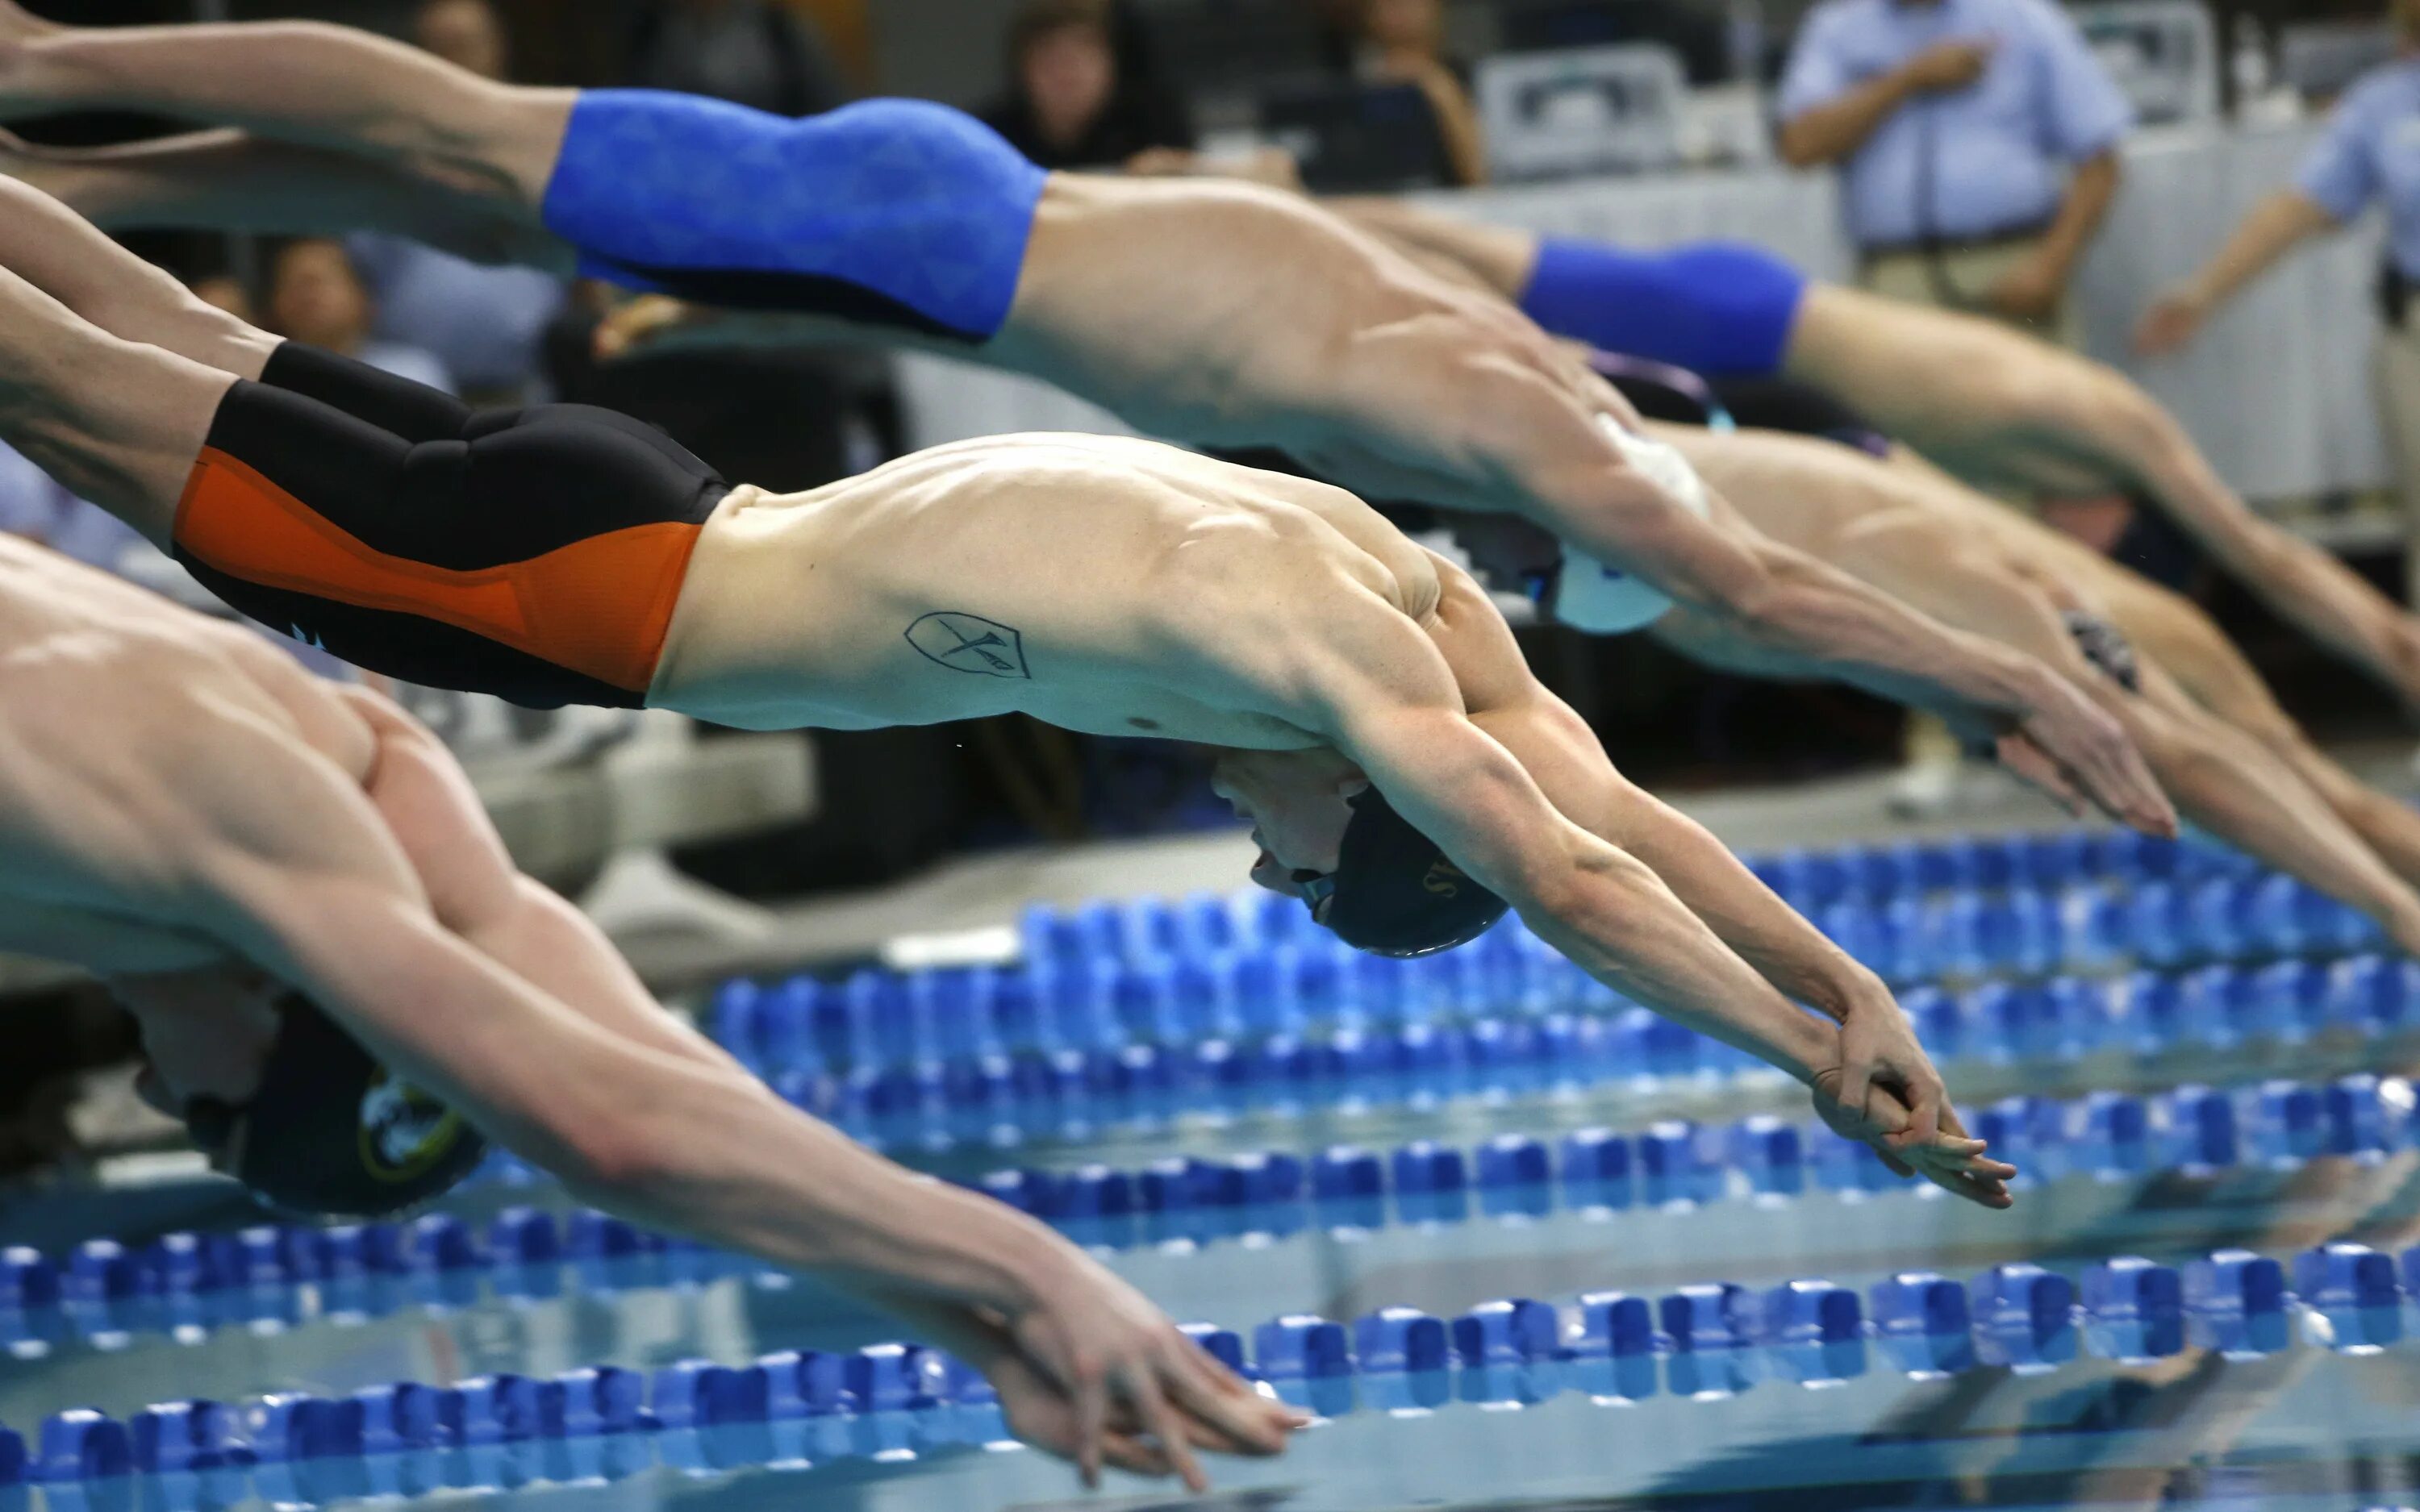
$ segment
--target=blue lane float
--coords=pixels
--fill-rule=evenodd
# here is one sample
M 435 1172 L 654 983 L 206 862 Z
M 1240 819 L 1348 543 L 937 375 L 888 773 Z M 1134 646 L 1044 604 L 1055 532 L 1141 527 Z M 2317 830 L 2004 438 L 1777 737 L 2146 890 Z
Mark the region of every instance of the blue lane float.
M 1510 920 L 1467 949 L 1411 963 L 1354 956 L 1311 927 L 1296 904 L 1262 896 L 1091 903 L 1070 912 L 1029 910 L 1018 965 L 729 982 L 711 997 L 706 1018 L 720 1041 L 768 1074 L 813 1072 L 839 1110 L 911 1105 L 923 1085 L 953 1107 L 1014 1096 L 1014 1057 L 1153 1048 L 1156 1061 L 1092 1060 L 1095 1074 L 1123 1090 L 1129 1075 L 1182 1082 L 1183 1051 L 1210 1042 L 1248 1047 L 1240 1060 L 1221 1060 L 1280 1103 L 1296 1083 L 1380 1078 L 1402 1070 L 1370 1031 L 1436 1023 L 1479 1024 L 1458 1057 L 1514 1086 L 1555 1058 L 1535 1054 L 1553 1011 L 1600 1017 L 1626 1007 Z M 2308 1035 L 2338 1012 L 2327 977 L 2276 956 L 2348 956 L 2377 948 L 2378 931 L 2358 913 L 2222 848 L 2196 841 L 2128 843 L 2076 832 L 1752 857 L 1760 876 L 1892 982 L 2193 965 L 2215 972 L 2179 1002 L 2178 1032 L 2211 1043 Z M 2068 1053 L 2102 1040 L 2110 1026 L 2058 995 L 2016 991 L 1983 1005 L 1984 1054 Z M 2373 1022 L 2399 1024 L 2414 995 L 2411 973 L 2392 969 L 2364 978 Z M 881 1072 L 933 1067 L 929 1079 L 883 1082 Z M 1701 1044 L 1682 1059 L 1720 1065 L 1723 1054 Z
M 913 1152 L 1087 1136 L 1106 1125 L 1147 1130 L 1179 1119 L 1279 1115 L 1318 1108 L 1419 1107 L 1460 1098 L 1511 1099 L 1546 1092 L 1735 1074 L 1758 1069 L 1747 1056 L 1590 988 L 1595 995 L 1481 994 L 1450 1018 L 1292 1026 L 1259 1038 L 1155 1041 L 1078 1049 L 1027 1047 L 1008 1053 L 944 1051 L 916 1064 L 876 1070 L 757 1063 L 780 1095 L 875 1147 Z M 2214 1050 L 2299 1041 L 2325 1032 L 2371 1038 L 2402 1032 L 2420 995 L 2420 964 L 2358 955 L 2348 959 L 2217 964 L 2189 973 L 2141 969 L 2130 975 L 1983 982 L 1955 994 L 1917 984 L 1902 999 L 1937 1060 L 2010 1065 L 2099 1054 L 2152 1055 L 2189 1045 Z M 537 1176 L 502 1154 L 482 1179 L 530 1185 Z
M 1814 1127 L 1758 1115 L 1723 1127 L 1663 1120 L 1633 1134 L 1590 1128 L 1545 1140 L 1517 1134 L 1496 1134 L 1474 1150 L 1421 1140 L 1388 1151 L 1336 1145 L 1305 1157 L 1283 1151 L 1162 1159 L 1135 1171 L 1095 1164 L 1063 1171 L 1025 1168 L 993 1171 L 970 1185 L 1096 1248 L 1200 1248 L 1251 1236 L 1283 1237 L 1312 1227 L 1346 1233 L 1484 1220 L 1519 1223 L 1645 1207 L 1680 1212 L 1720 1202 L 1790 1203 L 1816 1191 L 1849 1202 L 1923 1190 L 1889 1173 L 1868 1149 Z M 70 1335 L 111 1349 L 145 1333 L 350 1321 L 418 1308 L 443 1312 L 495 1299 L 522 1304 L 577 1289 L 596 1293 L 758 1275 L 759 1263 L 656 1235 L 591 1210 L 560 1215 L 520 1205 L 499 1211 L 481 1230 L 451 1214 L 330 1229 L 263 1227 L 237 1235 L 170 1234 L 136 1251 L 106 1240 L 77 1246 L 62 1264 L 18 1247 L 6 1262 L 16 1295 L 54 1299 L 41 1308 L 0 1307 L 0 1347 L 38 1354 Z M 2249 1169 L 2290 1170 L 2316 1159 L 2374 1160 L 2420 1144 L 2411 1084 L 2362 1073 L 2318 1085 L 2273 1082 L 2226 1089 L 2188 1085 L 2151 1098 L 2101 1092 L 2070 1102 L 2017 1097 L 1974 1110 L 1973 1126 L 2034 1183 L 2071 1179 L 2127 1183 L 2167 1173 L 2205 1180 Z M 232 1257 L 236 1248 L 255 1256 L 312 1254 L 308 1269 L 283 1260 L 274 1282 Z
M 2170 1357 L 2191 1343 L 2243 1360 L 2294 1348 L 2293 1318 L 2311 1345 L 2356 1355 L 2399 1346 L 2420 1245 L 2398 1257 L 2340 1241 L 2280 1260 L 2223 1249 L 2179 1270 L 2130 1256 L 2091 1264 L 2077 1280 L 2032 1263 L 2001 1264 L 1963 1282 L 1931 1272 L 1900 1272 L 1862 1293 L 1820 1278 L 1794 1279 L 1758 1292 L 1714 1281 L 1654 1296 L 1598 1291 L 1562 1307 L 1522 1297 L 1485 1303 L 1450 1320 L 1405 1307 L 1380 1308 L 1350 1322 L 1290 1313 L 1251 1329 L 1249 1352 L 1236 1333 L 1202 1324 L 1186 1330 L 1200 1349 L 1319 1413 L 1433 1409 L 1455 1400 L 1517 1407 L 1575 1391 L 1609 1403 L 1665 1394 L 1715 1399 L 1777 1381 L 1820 1390 L 1864 1375 L 1873 1356 L 1919 1380 L 1985 1367 L 2055 1371 L 2086 1356 L 2125 1365 Z M 698 1358 L 642 1374 L 605 1365 L 544 1378 L 496 1375 L 435 1387 L 403 1381 L 338 1397 L 280 1393 L 242 1404 L 163 1401 L 121 1423 L 88 1408 L 57 1412 L 40 1425 L 33 1445 L 0 1427 L 0 1487 L 45 1483 L 77 1504 L 103 1504 L 99 1489 L 139 1477 L 171 1490 L 212 1474 L 220 1502 L 237 1499 L 246 1474 L 267 1494 L 288 1503 L 486 1488 L 536 1479 L 613 1478 L 656 1462 L 710 1470 L 919 1454 L 1002 1439 L 996 1397 L 977 1372 L 936 1350 L 892 1343 L 844 1353 L 781 1351 L 733 1366 Z M 165 1492 L 143 1504 L 185 1504 Z

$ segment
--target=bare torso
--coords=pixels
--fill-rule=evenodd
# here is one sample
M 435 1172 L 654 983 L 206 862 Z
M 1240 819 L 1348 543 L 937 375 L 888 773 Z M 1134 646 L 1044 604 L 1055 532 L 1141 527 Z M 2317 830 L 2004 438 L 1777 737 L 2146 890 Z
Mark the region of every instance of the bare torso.
M 1412 499 L 1445 508 L 1522 512 L 1527 504 L 1498 458 L 1466 440 L 1460 411 L 1487 402 L 1474 358 L 1546 378 L 1577 409 L 1627 416 L 1626 407 L 1576 360 L 1489 290 L 1430 272 L 1402 254 L 1297 196 L 1254 185 L 1214 179 L 1155 180 L 1058 173 L 1042 198 L 1008 325 L 977 353 L 984 361 L 1043 378 L 1115 411 L 1142 432 L 1202 447 L 1279 447 L 1363 497 Z
M 1325 742 L 1293 719 L 1281 682 L 1288 640 L 1313 633 L 1326 594 L 1365 590 L 1420 624 L 1434 620 L 1440 587 L 1435 562 L 1353 496 L 1322 485 L 1222 463 L 1148 442 L 1086 435 L 994 438 L 934 449 L 809 493 L 780 497 L 744 486 L 722 502 L 700 539 L 650 701 L 715 722 L 749 727 L 870 728 L 1021 712 L 1073 730 L 1287 749 Z
M 187 882 L 168 860 L 212 806 L 207 775 L 225 764 L 196 759 L 215 742 L 258 740 L 263 733 L 315 748 L 357 779 L 366 779 L 376 750 L 376 735 L 338 691 L 247 630 L 202 619 L 156 596 L 12 537 L 0 535 L 0 704 L 9 712 L 0 730 L 0 948 L 121 974 L 174 970 L 225 960 L 225 949 L 193 926 Z

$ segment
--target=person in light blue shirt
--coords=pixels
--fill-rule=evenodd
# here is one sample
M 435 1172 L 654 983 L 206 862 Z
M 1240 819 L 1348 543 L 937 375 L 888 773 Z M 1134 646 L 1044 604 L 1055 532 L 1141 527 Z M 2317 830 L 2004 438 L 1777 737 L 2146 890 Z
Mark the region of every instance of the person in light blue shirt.
M 2054 322 L 2071 273 L 2097 229 L 2118 180 L 2117 150 L 2133 123 L 2132 107 L 2070 18 L 2049 0 L 1826 0 L 1808 15 L 1793 47 L 1778 100 L 1781 153 L 1793 164 L 1840 163 L 1848 227 L 1869 263 L 1910 253 L 1928 258 L 1925 283 L 1939 285 L 1943 255 L 1983 248 L 2003 253 L 1983 287 L 1934 290 L 1936 303 L 1963 304 L 2023 322 Z
M 344 239 L 344 247 L 376 305 L 371 335 L 374 342 L 414 347 L 431 353 L 466 396 L 499 405 L 531 402 L 536 395 L 544 333 L 566 301 L 566 285 L 552 274 L 526 268 L 477 264 L 405 238 L 365 232 Z
M 561 279 L 533 269 L 478 264 L 396 235 L 364 233 L 345 238 L 344 246 L 376 309 L 369 338 L 389 348 L 412 346 L 432 354 L 469 398 L 501 406 L 535 402 L 544 332 L 562 307 L 567 291 Z M 424 50 L 489 79 L 504 80 L 510 68 L 509 38 L 489 0 L 423 0 L 413 15 L 412 40 Z
M 2420 594 L 2420 323 L 2410 307 L 2414 288 L 2420 288 L 2420 0 L 2397 0 L 2387 8 L 2400 40 L 2399 56 L 2367 74 L 2347 92 L 2290 183 L 2254 207 L 2226 243 L 2199 270 L 2164 290 L 2135 332 L 2137 348 L 2149 357 L 2181 349 L 2232 297 L 2298 246 L 2357 221 L 2373 204 L 2384 206 L 2388 244 L 2379 284 L 2382 331 L 2374 356 L 2375 393 L 2409 522 L 2407 565 L 2412 591 Z
M 457 392 L 452 376 L 437 355 L 416 345 L 378 339 L 372 334 L 378 311 L 344 244 L 332 239 L 304 238 L 287 243 L 273 258 L 266 304 L 270 326 L 282 336 L 367 363 L 371 366 L 449 393 Z

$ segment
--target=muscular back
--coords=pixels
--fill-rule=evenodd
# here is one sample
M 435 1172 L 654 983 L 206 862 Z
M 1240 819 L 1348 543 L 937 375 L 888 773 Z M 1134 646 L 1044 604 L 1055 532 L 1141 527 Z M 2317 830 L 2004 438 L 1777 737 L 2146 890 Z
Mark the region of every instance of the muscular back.
M 1308 641 L 1344 601 L 1433 621 L 1439 589 L 1435 561 L 1351 495 L 1317 483 L 1226 464 L 1142 441 L 1093 436 L 1038 435 L 982 440 L 931 450 L 815 491 L 783 497 L 742 487 L 716 510 L 694 556 L 650 701 L 714 721 L 747 726 L 879 727 L 1020 711 L 1076 730 L 1280 748 L 1317 743 L 1298 721 L 1286 682 L 1290 645 Z
M 182 861 L 214 816 L 243 808 L 228 791 L 265 771 L 254 755 L 267 746 L 309 748 L 358 782 L 367 777 L 377 747 L 374 733 L 336 689 L 314 678 L 253 633 L 218 623 L 10 536 L 0 542 L 0 947 L 120 972 L 175 969 L 220 958 L 220 949 L 187 926 Z
M 1519 372 L 1580 408 L 1626 413 L 1607 392 L 1506 301 L 1465 277 L 1443 277 L 1305 198 L 1249 184 L 1213 179 L 1159 180 L 1058 174 L 1042 198 L 1008 325 L 984 350 L 985 360 L 1033 374 L 1109 408 L 1143 431 L 1202 446 L 1281 446 L 1373 498 L 1383 485 L 1432 502 L 1500 509 L 1502 484 L 1454 443 L 1454 405 L 1482 404 L 1489 366 Z

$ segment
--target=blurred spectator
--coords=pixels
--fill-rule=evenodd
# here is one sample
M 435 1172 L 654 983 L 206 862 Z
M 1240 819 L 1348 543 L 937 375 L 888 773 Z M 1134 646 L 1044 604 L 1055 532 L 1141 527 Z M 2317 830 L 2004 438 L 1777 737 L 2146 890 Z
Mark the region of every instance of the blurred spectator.
M 372 334 L 376 308 L 344 245 L 332 239 L 303 239 L 286 243 L 275 257 L 268 303 L 269 327 L 279 334 L 351 358 L 397 376 L 452 392 L 454 383 L 442 362 L 426 348 L 376 339 Z
M 2067 285 L 2101 224 L 2119 180 L 2118 147 L 2133 122 L 2131 105 L 2069 16 L 2050 0 L 1823 0 L 1807 17 L 1793 45 L 1777 100 L 1780 153 L 1796 166 L 1840 162 L 1848 229 L 1859 247 L 1865 286 L 1889 298 L 1996 316 L 2072 348 L 2083 336 Z M 1933 812 L 1958 796 L 1959 745 L 1938 719 L 1917 713 L 1907 725 L 1907 767 L 1893 801 L 1908 811 Z M 2048 521 L 2105 548 L 2124 532 L 2133 511 L 2123 499 L 2044 501 Z
M 376 308 L 371 335 L 380 342 L 421 347 L 433 353 L 468 396 L 482 404 L 516 405 L 544 396 L 537 390 L 543 335 L 566 299 L 564 282 L 535 269 L 479 265 L 406 239 L 383 234 L 360 234 L 346 239 L 345 247 Z M 426 0 L 415 16 L 413 36 L 424 49 L 485 77 L 506 78 L 510 56 L 504 29 L 489 0 Z
M 1152 154 L 1141 165 L 1150 166 L 1162 153 L 1189 153 L 1197 139 L 1184 101 L 1148 78 L 1134 49 L 1120 46 L 1122 19 L 1110 0 L 1025 0 L 1011 21 L 1007 40 L 1008 92 L 981 114 L 985 121 L 1033 162 L 1051 169 L 1123 166 Z
M 1867 285 L 1891 297 L 1988 313 L 2074 344 L 2067 285 L 2102 219 L 2118 180 L 2118 147 L 2133 121 L 2130 105 L 2072 22 L 2052 0 L 1824 0 L 1807 16 L 1793 47 L 1778 99 L 1781 152 L 1793 164 L 1842 163 L 1848 227 L 1861 250 Z
M 2407 591 L 2420 596 L 2420 177 L 2413 173 L 2415 143 L 2420 143 L 2420 0 L 2392 0 L 2384 8 L 2398 49 L 2397 58 L 2369 71 L 2346 94 L 2292 178 L 2252 208 L 2229 237 L 2195 273 L 2165 289 L 2136 330 L 2137 349 L 2153 356 L 2170 354 L 2193 340 L 2210 319 L 2248 285 L 2304 244 L 2359 223 L 2374 205 L 2383 209 L 2385 236 L 2377 291 L 2381 331 L 2371 352 L 2373 393 L 2407 517 Z
M 1466 81 L 1466 69 L 1446 54 L 1443 0 L 1361 0 L 1357 70 L 1367 81 L 1416 85 L 1429 100 L 1454 182 L 1466 186 L 1483 184 L 1487 177 L 1484 140 Z
M 809 23 L 774 0 L 648 0 L 640 9 L 625 81 L 633 85 L 706 95 L 784 116 L 805 116 L 831 109 L 845 100 L 846 92 L 822 40 Z
M 114 572 L 121 571 L 132 553 L 158 554 L 138 533 L 105 512 L 77 498 L 15 450 L 0 442 L 0 532 L 30 539 L 88 564 Z
M 508 66 L 508 46 L 502 21 L 488 0 L 425 0 L 413 18 L 412 39 L 425 51 L 485 78 L 504 79 Z
M 215 274 L 194 280 L 191 290 L 204 302 L 236 316 L 249 324 L 257 324 L 251 294 L 240 280 L 229 274 Z

